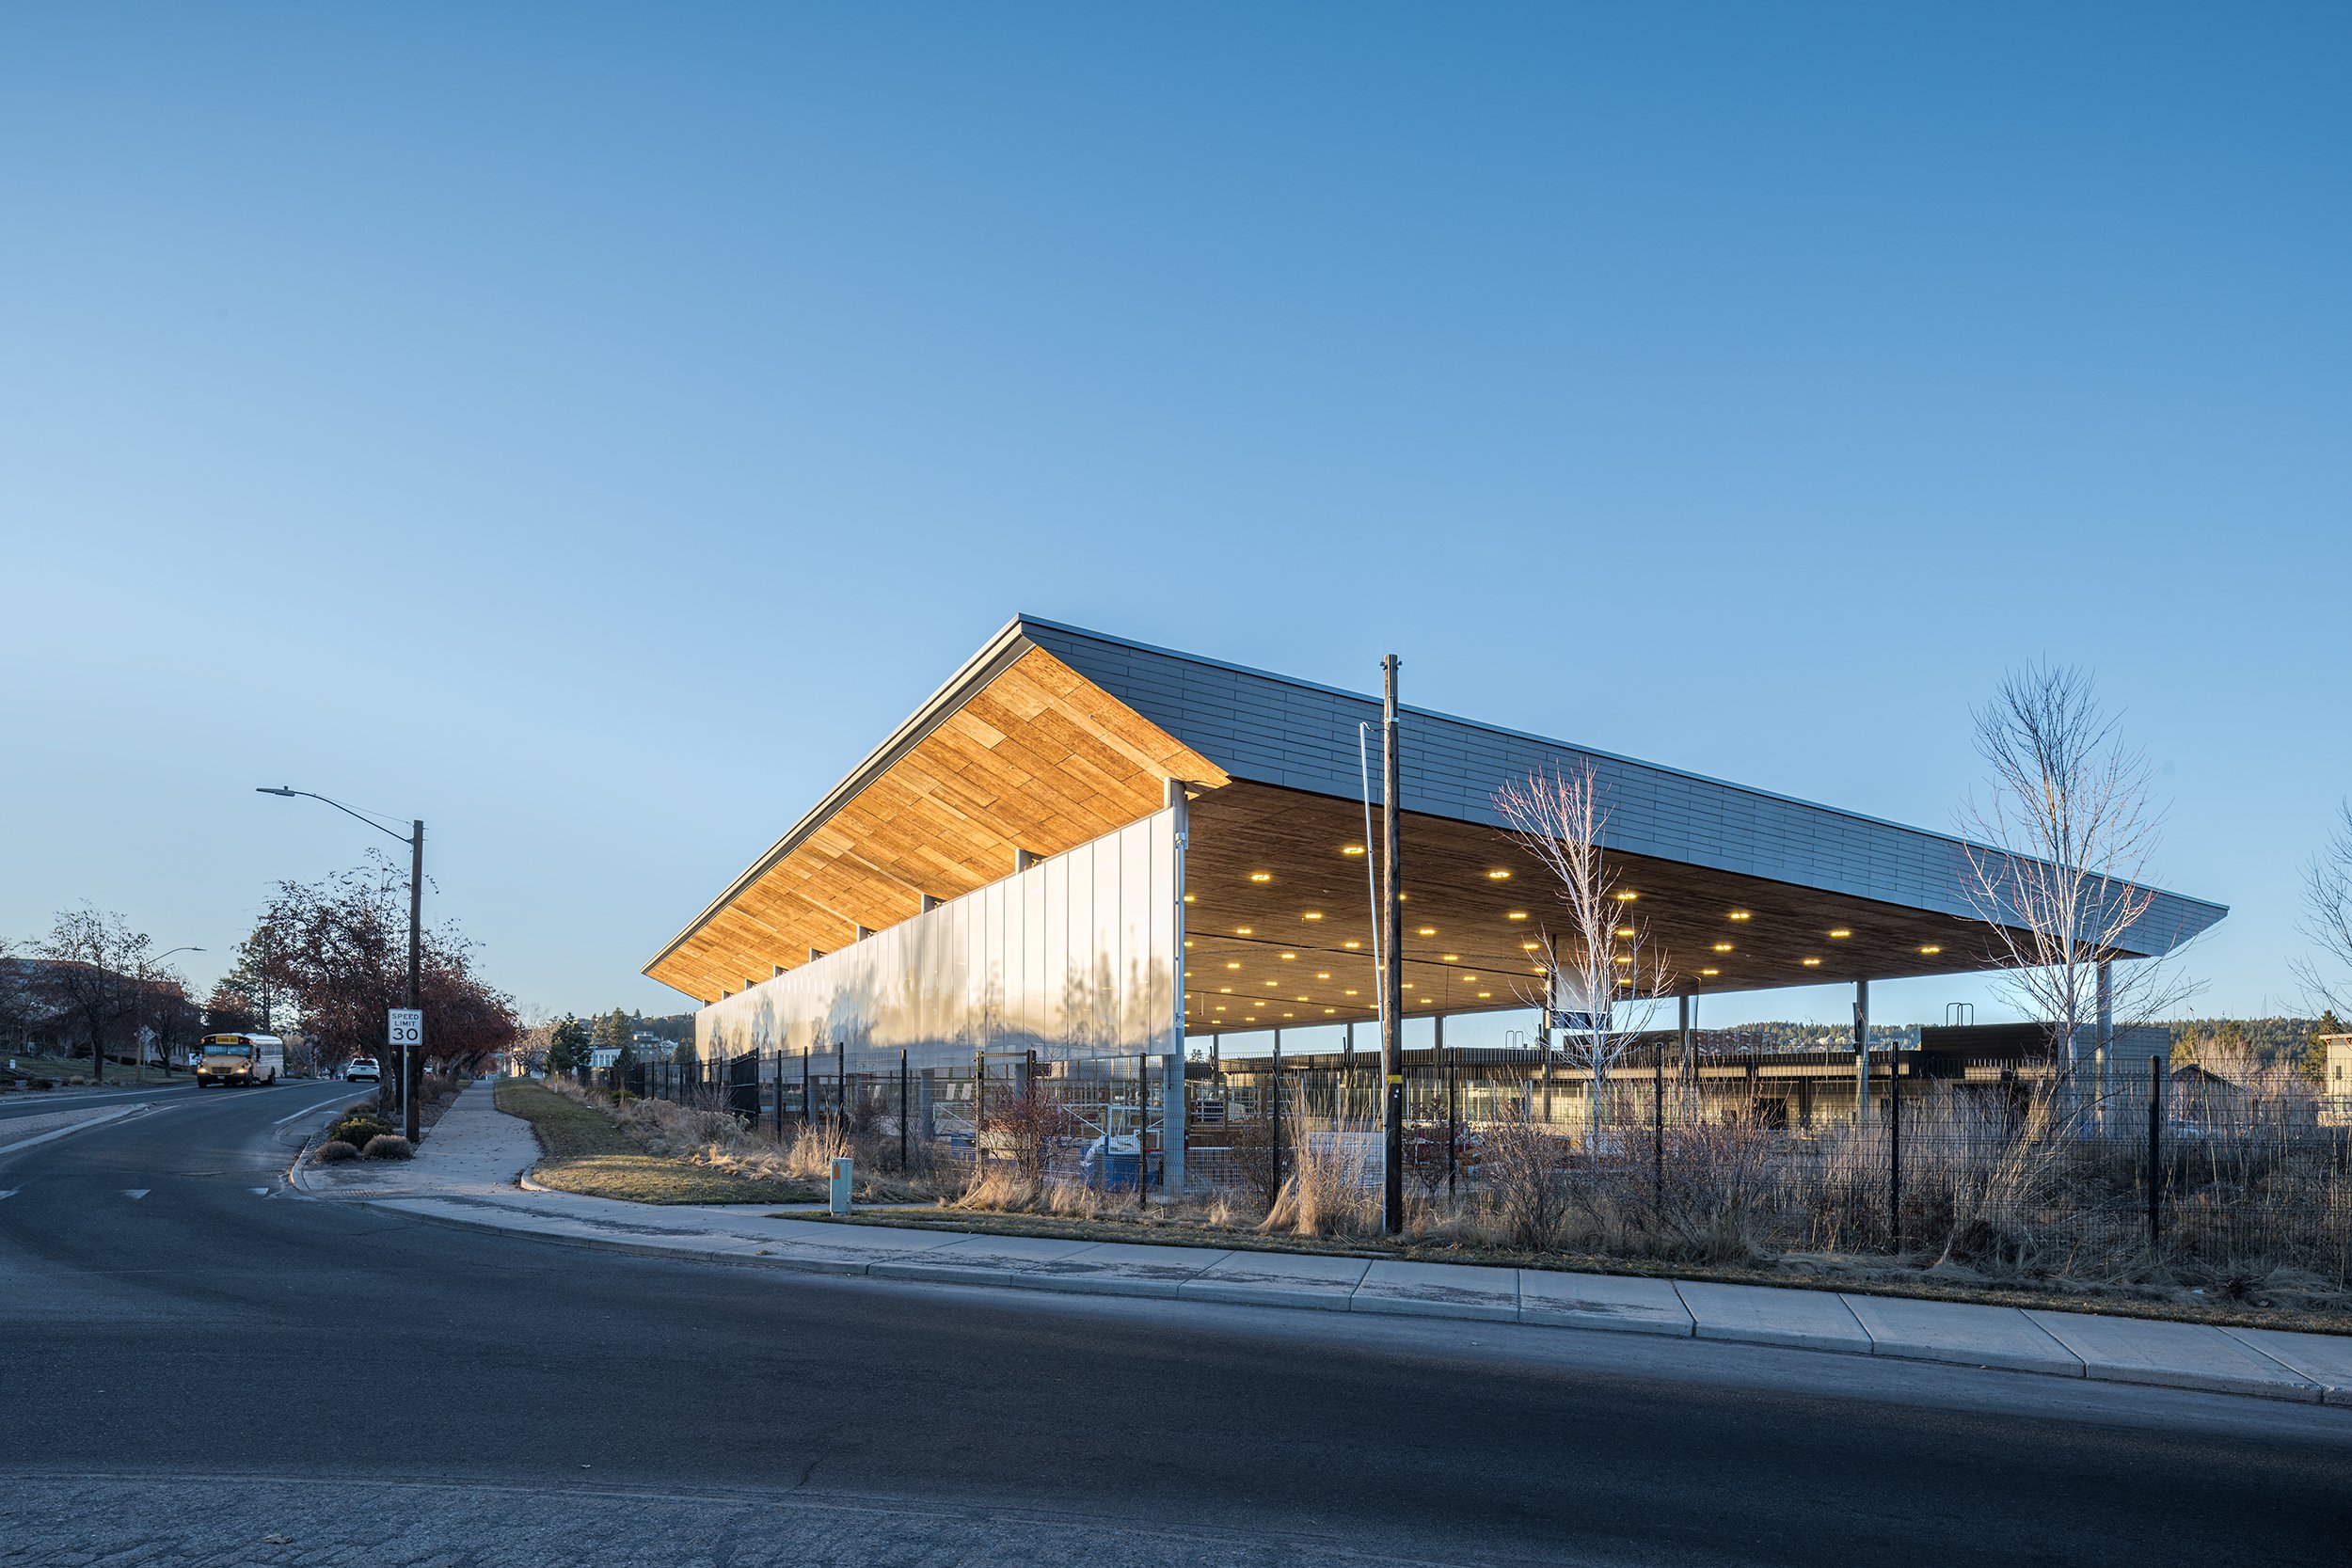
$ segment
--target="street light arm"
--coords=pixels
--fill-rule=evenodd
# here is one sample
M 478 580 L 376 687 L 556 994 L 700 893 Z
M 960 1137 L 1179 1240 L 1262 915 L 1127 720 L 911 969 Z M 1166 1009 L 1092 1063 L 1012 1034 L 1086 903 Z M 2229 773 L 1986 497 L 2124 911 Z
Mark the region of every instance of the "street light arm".
M 324 796 L 312 792 L 296 790 L 287 786 L 256 786 L 257 792 L 290 798 L 304 797 L 320 800 L 404 843 L 410 843 L 410 834 L 398 832 L 376 821 L 367 815 Z

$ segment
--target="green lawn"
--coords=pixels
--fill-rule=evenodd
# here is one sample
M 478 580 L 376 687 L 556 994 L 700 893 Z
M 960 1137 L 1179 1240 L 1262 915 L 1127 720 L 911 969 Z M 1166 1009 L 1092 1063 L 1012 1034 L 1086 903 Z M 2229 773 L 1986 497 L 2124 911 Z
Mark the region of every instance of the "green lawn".
M 501 1079 L 494 1088 L 497 1109 L 531 1120 L 548 1157 L 532 1170 L 533 1180 L 559 1191 L 652 1204 L 795 1203 L 821 1201 L 821 1195 L 810 1184 L 788 1180 L 740 1177 L 689 1161 L 647 1152 L 605 1113 L 528 1080 Z
M 64 1058 L 18 1053 L 0 1053 L 0 1065 L 13 1059 L 18 1072 L 28 1077 L 47 1078 L 60 1086 L 69 1086 L 72 1079 L 89 1080 L 93 1065 L 87 1054 Z M 109 1087 L 131 1087 L 136 1085 L 133 1065 L 109 1059 L 105 1065 L 104 1085 Z M 167 1075 L 161 1066 L 151 1063 L 144 1069 L 144 1085 L 151 1087 L 166 1084 L 183 1084 L 190 1081 L 190 1073 L 184 1069 Z

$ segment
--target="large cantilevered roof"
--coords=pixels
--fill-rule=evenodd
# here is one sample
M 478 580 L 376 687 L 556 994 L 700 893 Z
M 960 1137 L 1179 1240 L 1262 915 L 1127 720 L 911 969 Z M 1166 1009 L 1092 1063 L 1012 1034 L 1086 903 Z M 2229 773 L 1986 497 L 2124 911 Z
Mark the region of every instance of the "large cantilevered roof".
M 1195 800 L 1188 870 L 1186 1026 L 1195 1030 L 1371 1017 L 1358 724 L 1380 719 L 1377 700 L 1023 615 L 1010 622 L 956 675 L 656 956 L 646 974 L 706 1001 L 915 913 L 923 897 L 952 898 L 1009 874 L 1015 850 L 1057 854 L 1158 809 L 1168 779 L 1184 780 Z M 1536 771 L 1590 762 L 1610 814 L 1604 840 L 1687 986 L 1710 990 L 1968 971 L 1997 961 L 1966 893 L 1967 847 L 1956 838 L 1409 705 L 1404 710 L 1401 766 L 1408 1004 L 1443 1011 L 1510 1006 L 1526 988 L 1526 943 L 1546 917 L 1537 868 L 1508 840 L 1494 792 Z M 2158 891 L 2127 940 L 2128 956 L 2165 952 L 2224 917 L 2223 906 Z

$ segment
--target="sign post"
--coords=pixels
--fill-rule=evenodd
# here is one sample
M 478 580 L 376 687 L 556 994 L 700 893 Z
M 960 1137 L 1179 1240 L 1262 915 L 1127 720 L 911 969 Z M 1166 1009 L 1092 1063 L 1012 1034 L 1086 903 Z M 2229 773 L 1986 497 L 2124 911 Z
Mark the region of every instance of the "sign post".
M 422 1041 L 422 1012 L 417 1007 L 388 1009 L 388 1042 L 396 1054 L 404 1096 L 407 1093 L 410 1085 L 409 1064 L 412 1052 L 421 1053 Z

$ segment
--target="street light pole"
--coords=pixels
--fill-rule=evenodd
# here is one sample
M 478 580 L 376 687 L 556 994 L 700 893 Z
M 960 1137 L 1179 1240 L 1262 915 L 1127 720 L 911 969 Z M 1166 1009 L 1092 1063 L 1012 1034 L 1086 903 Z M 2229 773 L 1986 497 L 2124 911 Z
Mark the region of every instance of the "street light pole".
M 405 1006 L 413 1010 L 419 1006 L 421 951 L 421 894 L 422 874 L 424 825 L 421 819 L 411 819 L 409 834 L 404 835 L 363 813 L 326 797 L 284 786 L 257 786 L 257 792 L 289 798 L 305 797 L 322 801 L 397 839 L 405 839 L 411 850 L 408 947 L 405 984 Z M 397 1069 L 405 1137 L 413 1146 L 421 1135 L 418 1094 L 421 1074 L 422 1050 L 412 1051 L 405 1044 L 401 1047 Z

